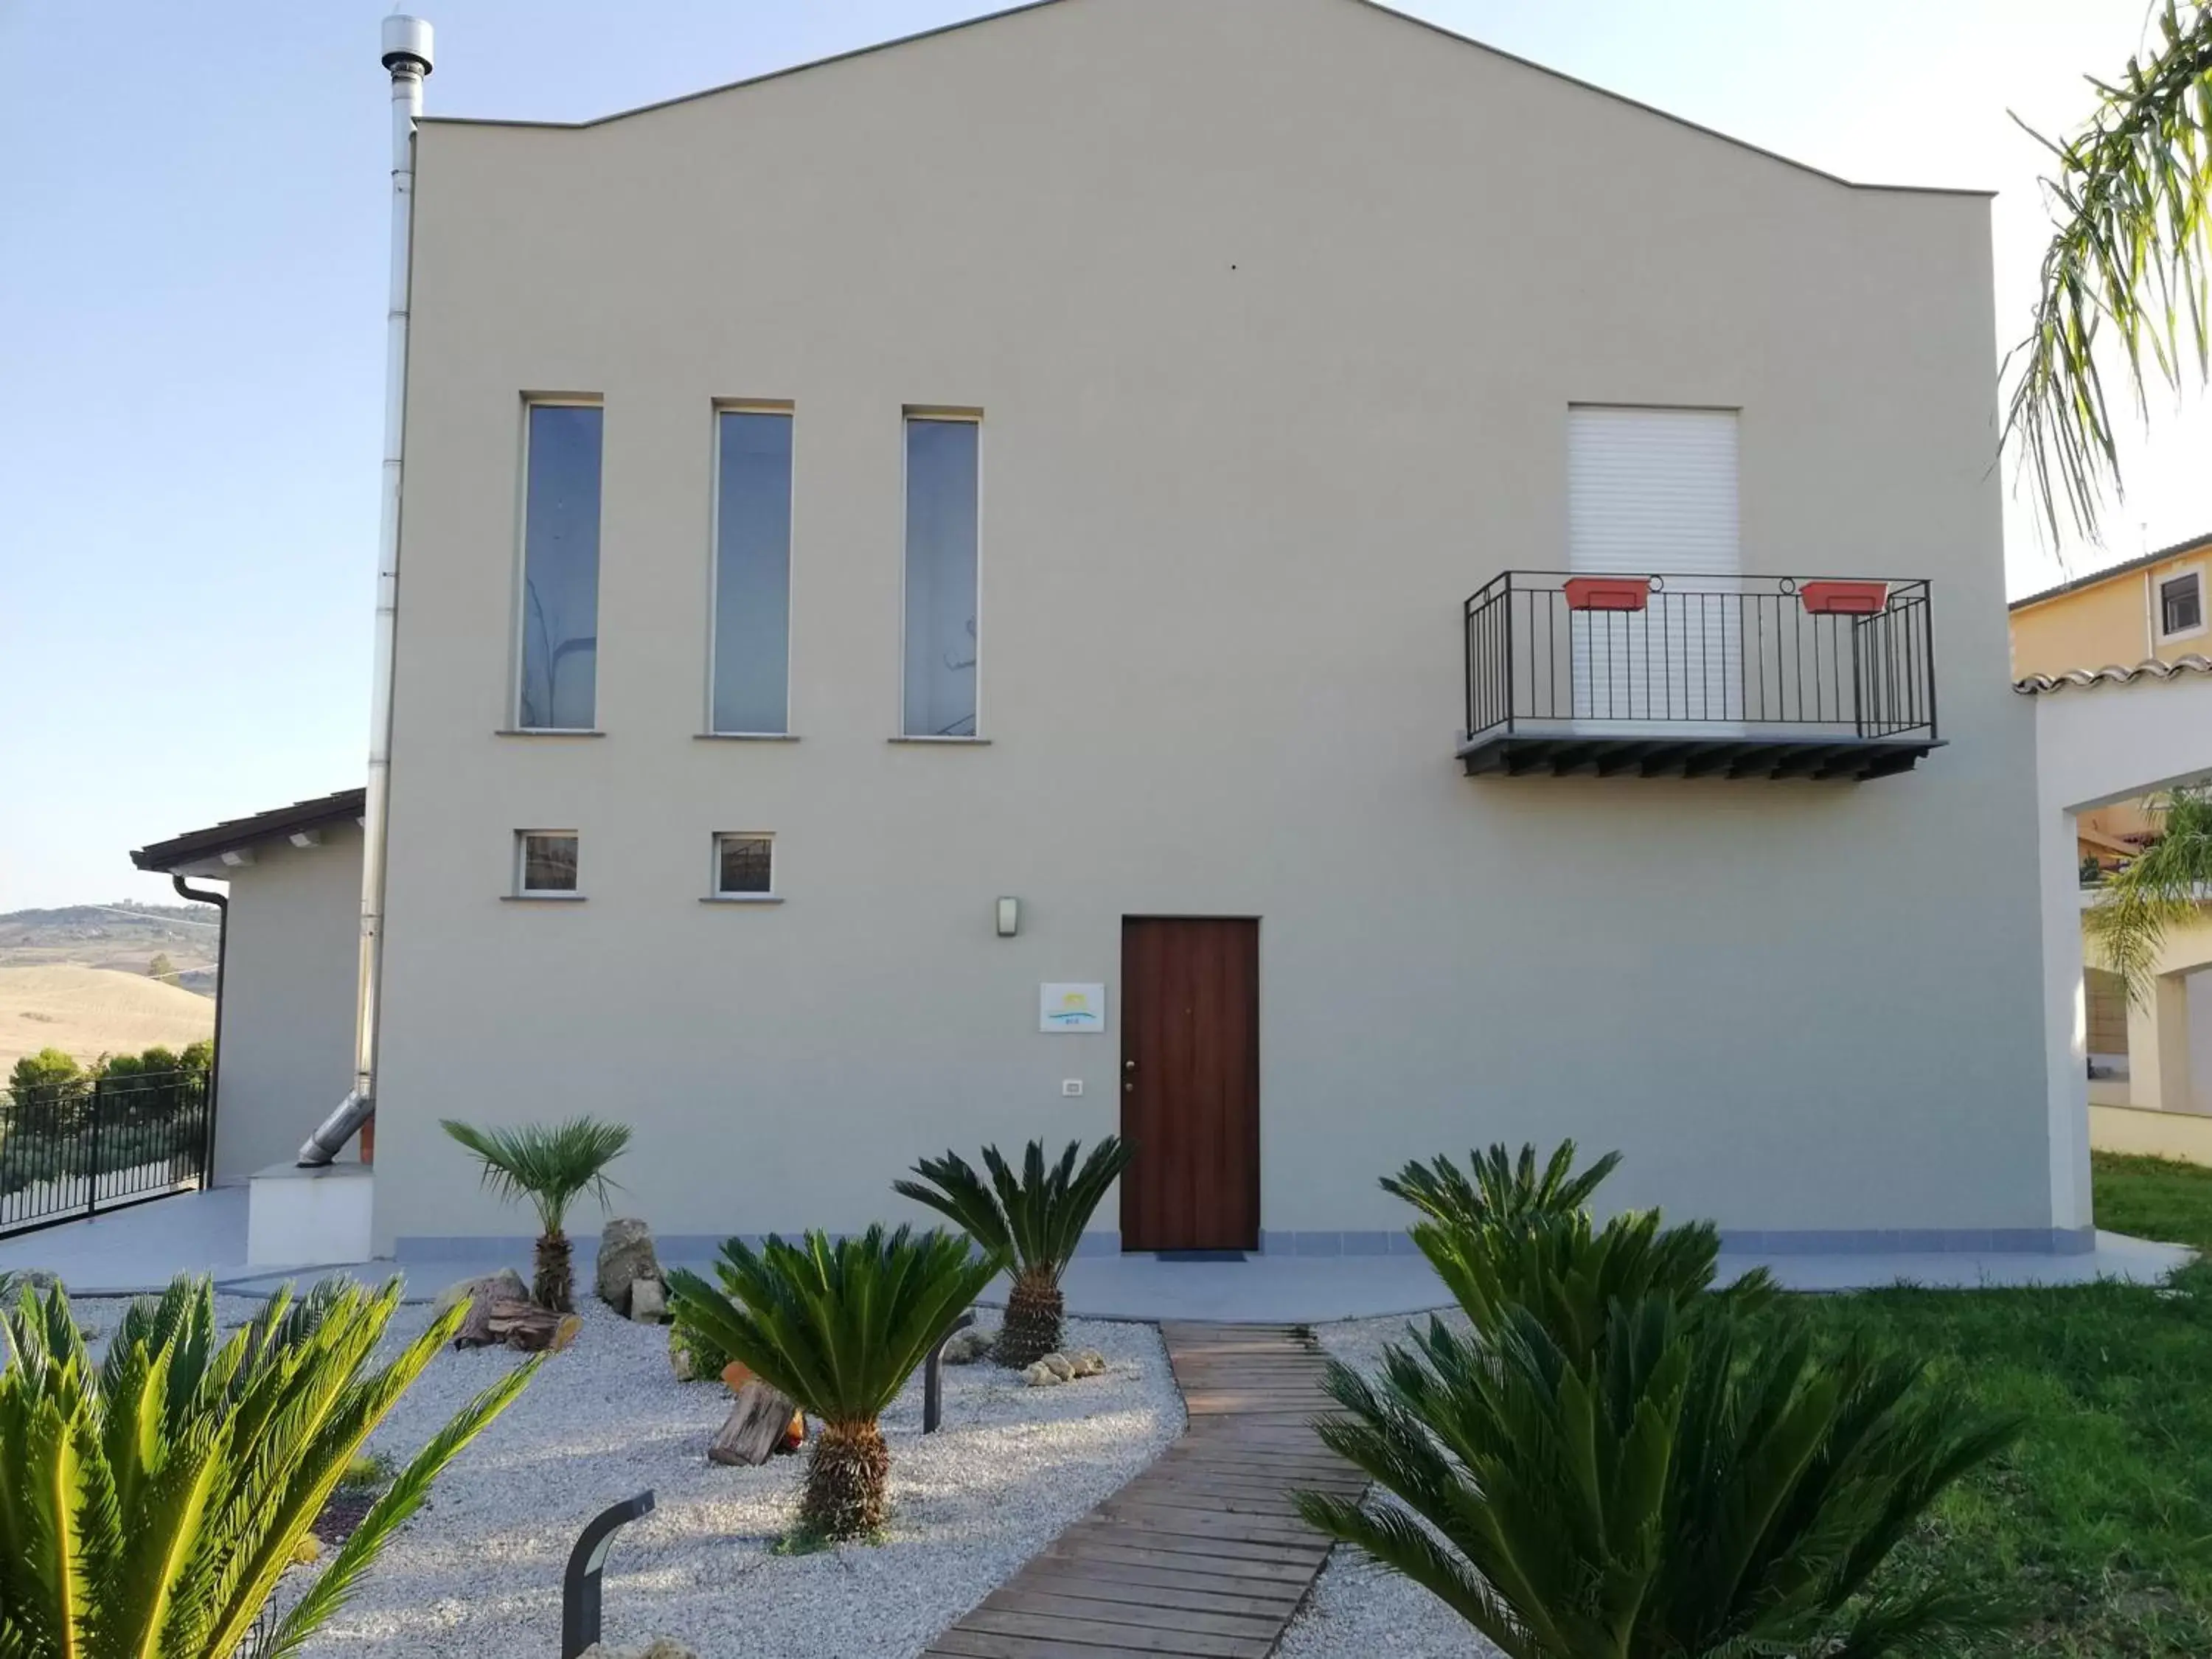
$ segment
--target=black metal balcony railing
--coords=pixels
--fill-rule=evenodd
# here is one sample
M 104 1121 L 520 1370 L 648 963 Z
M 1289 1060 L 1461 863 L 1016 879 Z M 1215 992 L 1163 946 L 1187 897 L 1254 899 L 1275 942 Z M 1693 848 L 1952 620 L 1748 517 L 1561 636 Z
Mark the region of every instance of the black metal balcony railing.
M 213 1124 L 206 1072 L 195 1070 L 74 1079 L 52 1084 L 0 1086 L 0 1237 L 76 1218 L 206 1184 Z
M 1570 772 L 1868 778 L 1907 769 L 1938 744 L 1929 588 L 1926 580 L 1686 575 L 1620 576 L 1508 571 L 1476 592 L 1465 605 L 1466 725 L 1460 750 L 1470 773 Z

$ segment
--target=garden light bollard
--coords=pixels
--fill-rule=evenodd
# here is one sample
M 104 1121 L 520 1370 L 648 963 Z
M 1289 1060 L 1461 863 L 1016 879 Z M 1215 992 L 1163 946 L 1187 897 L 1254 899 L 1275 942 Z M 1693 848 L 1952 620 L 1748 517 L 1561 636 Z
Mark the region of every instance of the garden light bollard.
M 929 1352 L 925 1365 L 924 1435 L 935 1432 L 940 1425 L 942 1400 L 941 1366 L 944 1348 L 953 1335 L 974 1324 L 975 1316 L 971 1310 L 960 1315 Z
M 599 1641 L 601 1631 L 601 1583 L 604 1564 L 615 1532 L 623 1525 L 644 1516 L 654 1509 L 654 1493 L 649 1489 L 602 1512 L 584 1528 L 572 1551 L 564 1576 L 561 1659 L 576 1659 Z

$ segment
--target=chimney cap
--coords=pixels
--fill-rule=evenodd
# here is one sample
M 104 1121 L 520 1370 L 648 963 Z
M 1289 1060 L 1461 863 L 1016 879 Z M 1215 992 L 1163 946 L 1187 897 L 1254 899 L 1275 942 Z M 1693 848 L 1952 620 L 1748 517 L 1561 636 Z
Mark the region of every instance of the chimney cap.
M 433 28 L 428 22 L 411 16 L 394 14 L 383 19 L 381 35 L 383 65 L 388 70 L 395 70 L 403 63 L 413 62 L 425 76 L 432 71 Z

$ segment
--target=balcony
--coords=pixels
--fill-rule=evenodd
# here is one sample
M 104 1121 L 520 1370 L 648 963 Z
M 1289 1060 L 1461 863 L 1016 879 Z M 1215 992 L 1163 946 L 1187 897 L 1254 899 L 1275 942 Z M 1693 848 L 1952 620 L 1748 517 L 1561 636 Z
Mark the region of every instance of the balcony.
M 1683 575 L 1624 576 L 1507 571 L 1469 599 L 1465 608 L 1466 721 L 1458 751 L 1468 775 L 1611 775 L 1866 780 L 1907 771 L 1938 746 L 1929 583 L 1923 580 Z

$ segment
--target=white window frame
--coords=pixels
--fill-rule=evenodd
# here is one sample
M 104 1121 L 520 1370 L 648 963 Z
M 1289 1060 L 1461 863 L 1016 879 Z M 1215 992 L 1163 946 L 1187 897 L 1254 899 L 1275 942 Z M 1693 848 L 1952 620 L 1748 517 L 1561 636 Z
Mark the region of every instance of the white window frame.
M 783 902 L 777 890 L 779 862 L 775 832 L 758 830 L 716 830 L 710 838 L 710 866 L 708 874 L 708 892 L 704 902 L 727 904 L 776 904 Z M 763 892 L 726 891 L 721 889 L 723 846 L 731 841 L 755 841 L 765 842 L 769 849 L 769 888 Z
M 794 402 L 787 399 L 719 399 L 713 404 L 708 429 L 710 487 L 707 560 L 706 662 L 701 732 L 704 737 L 731 741 L 791 741 L 795 726 L 792 708 L 795 676 L 796 551 L 799 534 L 799 500 L 796 488 L 799 457 L 799 432 Z M 791 524 L 787 550 L 786 719 L 781 732 L 726 732 L 717 729 L 714 713 L 719 604 L 720 494 L 721 490 L 720 419 L 726 414 L 780 415 L 791 422 Z
M 510 655 L 507 732 L 520 736 L 556 735 L 598 735 L 601 730 L 596 647 L 594 653 L 593 724 L 591 727 L 526 726 L 522 722 L 528 575 L 527 550 L 532 410 L 542 407 L 585 407 L 602 410 L 600 567 L 602 577 L 605 570 L 605 398 L 590 393 L 524 393 L 521 400 L 512 586 Z M 598 597 L 604 599 L 604 583 Z
M 2212 592 L 2208 592 L 2204 565 L 2200 562 L 2184 565 L 2153 578 L 2153 623 L 2159 645 L 2200 636 L 2207 632 L 2212 609 L 2208 609 L 2208 601 L 2212 601 Z M 2170 583 L 2193 576 L 2197 582 L 2199 619 L 2195 626 L 2169 633 L 2165 630 L 2165 589 Z
M 987 746 L 993 741 L 987 734 L 980 641 L 983 634 L 987 460 L 983 434 L 986 411 L 975 406 L 908 404 L 902 407 L 898 432 L 901 467 L 901 579 L 897 620 L 899 647 L 896 658 L 897 674 L 895 684 L 896 734 L 890 741 L 896 744 Z M 908 507 L 910 497 L 910 447 L 908 426 L 915 421 L 969 423 L 976 427 L 975 672 L 975 732 L 967 735 L 914 734 L 907 732 L 908 593 L 911 568 L 911 526 Z
M 580 834 L 574 830 L 539 828 L 518 830 L 514 832 L 510 896 L 520 899 L 567 901 L 579 900 L 583 896 L 580 888 Z M 532 838 L 566 838 L 577 845 L 577 886 L 562 889 L 533 888 L 528 885 L 528 847 Z

